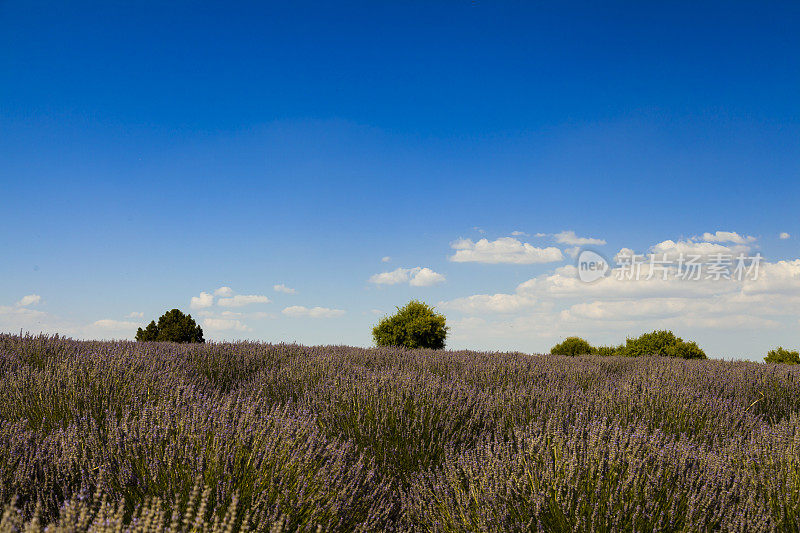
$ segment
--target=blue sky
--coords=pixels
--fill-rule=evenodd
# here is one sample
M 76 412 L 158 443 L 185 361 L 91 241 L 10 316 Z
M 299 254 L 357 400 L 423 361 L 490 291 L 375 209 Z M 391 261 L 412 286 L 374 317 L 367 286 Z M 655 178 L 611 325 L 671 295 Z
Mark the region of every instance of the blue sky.
M 137 326 L 176 306 L 190 312 L 203 323 L 207 338 L 369 345 L 371 325 L 413 296 L 438 307 L 452 325 L 449 347 L 542 352 L 568 334 L 579 334 L 596 343 L 619 343 L 627 336 L 666 326 L 696 341 L 715 357 L 759 358 L 777 344 L 800 348 L 800 257 L 797 206 L 800 195 L 800 6 L 796 3 L 553 4 L 456 2 L 219 4 L 123 2 L 84 3 L 0 2 L 0 243 L 6 252 L 0 265 L 0 331 L 56 331 L 81 338 L 131 338 Z M 568 294 L 558 288 L 574 280 L 575 248 L 589 246 L 611 260 L 623 247 L 644 254 L 702 248 L 764 255 L 763 278 L 749 284 L 670 284 L 657 290 L 577 288 Z

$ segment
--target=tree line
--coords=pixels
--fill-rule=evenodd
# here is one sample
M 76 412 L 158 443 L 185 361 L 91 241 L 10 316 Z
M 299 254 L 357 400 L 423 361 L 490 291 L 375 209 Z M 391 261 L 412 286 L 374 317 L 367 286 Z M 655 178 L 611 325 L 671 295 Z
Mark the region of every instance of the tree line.
M 424 348 L 431 349 L 444 349 L 449 328 L 446 324 L 446 316 L 435 312 L 434 308 L 418 300 L 412 300 L 393 315 L 384 317 L 371 330 L 376 346 L 397 346 L 412 349 Z M 580 356 L 587 355 L 632 357 L 647 356 L 658 356 L 688 359 L 707 359 L 706 355 L 696 342 L 684 340 L 668 330 L 658 330 L 633 338 L 628 338 L 625 343 L 617 346 L 593 346 L 583 338 L 575 336 L 568 337 L 549 350 L 551 355 Z M 154 319 L 144 328 L 138 328 L 135 339 L 142 342 L 204 343 L 203 330 L 189 314 L 185 314 L 178 309 L 172 309 L 160 317 L 157 323 Z M 779 347 L 769 351 L 764 360 L 768 363 L 800 364 L 800 353 Z

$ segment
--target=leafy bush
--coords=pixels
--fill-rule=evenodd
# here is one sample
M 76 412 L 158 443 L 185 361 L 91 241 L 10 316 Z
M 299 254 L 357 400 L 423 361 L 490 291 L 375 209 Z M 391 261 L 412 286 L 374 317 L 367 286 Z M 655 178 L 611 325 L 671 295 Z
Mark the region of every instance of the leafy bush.
M 448 328 L 445 324 L 445 316 L 434 313 L 433 308 L 420 301 L 412 300 L 404 308 L 398 308 L 398 312 L 391 317 L 384 318 L 373 329 L 373 336 L 377 346 L 400 346 L 408 348 L 421 348 L 440 349 L 444 348 Z
M 692 342 L 680 342 L 673 347 L 671 356 L 686 359 L 705 359 L 706 355 L 704 352 L 695 342 L 691 341 Z
M 562 342 L 553 347 L 550 352 L 553 355 L 563 355 L 570 356 L 587 355 L 595 353 L 595 349 L 585 340 L 579 337 L 574 336 L 567 338 Z
M 202 328 L 192 319 L 191 315 L 186 315 L 176 308 L 159 317 L 157 326 L 154 320 L 144 329 L 138 328 L 135 339 L 138 341 L 152 341 L 186 343 L 203 343 L 204 341 Z
M 624 349 L 624 345 L 620 345 L 615 347 L 613 346 L 600 346 L 595 349 L 595 354 L 601 356 L 612 356 L 621 355 Z
M 635 339 L 628 338 L 625 345 L 621 350 L 620 355 L 632 357 L 645 356 L 652 356 L 675 357 L 689 359 L 706 359 L 705 353 L 693 342 L 686 342 L 682 339 L 674 335 L 671 331 L 665 330 L 661 330 L 650 333 L 646 333 Z
M 782 347 L 776 348 L 778 349 L 770 350 L 764 359 L 766 363 L 800 364 L 800 353 L 797 351 L 793 351 L 787 350 Z

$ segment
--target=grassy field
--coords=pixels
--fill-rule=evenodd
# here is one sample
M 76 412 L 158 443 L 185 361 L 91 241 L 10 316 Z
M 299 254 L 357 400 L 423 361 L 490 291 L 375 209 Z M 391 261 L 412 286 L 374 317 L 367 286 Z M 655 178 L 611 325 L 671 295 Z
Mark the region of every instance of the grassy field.
M 800 368 L 743 362 L 541 356 L 520 354 L 273 345 L 252 343 L 183 345 L 165 343 L 83 342 L 55 338 L 0 335 L 0 504 L 5 505 L 0 531 L 38 531 L 51 523 L 51 531 L 377 531 L 798 531 L 800 522 Z

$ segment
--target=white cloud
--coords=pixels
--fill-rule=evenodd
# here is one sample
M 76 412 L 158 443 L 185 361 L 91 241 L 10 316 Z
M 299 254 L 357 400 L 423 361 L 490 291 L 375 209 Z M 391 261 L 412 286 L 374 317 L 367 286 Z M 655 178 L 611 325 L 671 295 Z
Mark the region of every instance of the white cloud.
M 588 318 L 622 320 L 644 320 L 650 317 L 665 317 L 679 315 L 683 317 L 696 319 L 730 315 L 794 314 L 800 306 L 795 300 L 800 291 L 800 259 L 790 262 L 782 261 L 775 263 L 762 262 L 757 279 L 750 278 L 725 280 L 702 279 L 695 281 L 681 280 L 670 277 L 666 280 L 656 277 L 646 281 L 648 269 L 642 271 L 643 278 L 638 281 L 617 279 L 618 269 L 614 270 L 612 276 L 589 285 L 582 291 L 564 279 L 555 280 L 551 278 L 569 275 L 566 270 L 551 277 L 546 284 L 539 285 L 528 282 L 521 284 L 523 293 L 525 288 L 538 287 L 533 293 L 540 296 L 544 293 L 582 299 L 596 298 L 592 301 L 575 304 L 568 309 L 570 315 Z M 751 324 L 761 323 L 755 320 Z
M 122 321 L 110 319 L 102 319 L 95 321 L 92 325 L 99 328 L 106 329 L 113 329 L 120 330 L 118 329 L 132 330 L 134 333 L 137 328 L 141 327 L 140 323 L 129 321 Z
M 369 278 L 370 283 L 379 284 L 393 285 L 409 281 L 409 272 L 413 269 L 398 268 L 393 271 L 375 274 Z
M 783 296 L 796 296 L 800 294 L 800 259 L 796 259 L 791 261 L 779 261 L 774 263 L 764 262 L 760 265 L 758 278 L 754 280 L 749 280 L 742 286 L 742 292 L 747 295 L 766 294 L 779 294 Z
M 205 292 L 201 292 L 199 296 L 195 297 L 191 297 L 190 303 L 190 307 L 194 309 L 201 309 L 211 307 L 213 304 L 213 295 Z
M 89 324 L 81 325 L 72 325 L 62 324 L 55 329 L 62 334 L 73 335 L 79 338 L 104 339 L 134 339 L 137 329 L 145 325 L 138 322 L 133 321 L 109 319 L 100 319 Z
M 22 318 L 38 318 L 46 316 L 46 312 L 19 306 L 14 307 L 6 306 L 0 306 L 0 315 L 7 317 Z
M 446 281 L 445 276 L 436 272 L 429 268 L 425 267 L 416 267 L 414 268 L 398 268 L 392 271 L 375 274 L 369 278 L 369 282 L 376 284 L 393 285 L 408 282 L 411 286 L 422 287 L 429 286 Z
M 241 331 L 239 332 L 251 331 L 251 328 L 237 319 L 225 318 L 206 318 L 203 322 L 203 327 L 210 331 Z
M 341 316 L 345 314 L 344 310 L 319 307 L 308 308 L 303 306 L 291 306 L 283 309 L 282 313 L 287 316 L 297 318 L 301 317 L 320 318 L 332 318 Z
M 508 294 L 501 293 L 493 295 L 483 294 L 479 294 L 456 299 L 449 301 L 439 302 L 439 308 L 454 310 L 469 314 L 486 313 L 484 312 L 497 313 L 513 313 L 525 308 L 535 306 L 537 299 L 523 294 Z
M 484 238 L 474 243 L 471 239 L 459 239 L 450 246 L 457 251 L 449 260 L 456 262 L 474 262 L 496 264 L 500 263 L 523 264 L 529 264 L 553 262 L 563 260 L 563 255 L 560 249 L 555 247 L 539 248 L 510 237 L 504 237 L 491 242 Z
M 529 234 L 525 232 L 518 230 L 514 231 L 512 231 L 511 234 L 513 236 L 529 236 Z
M 757 279 L 705 279 L 706 270 L 699 280 L 682 280 L 675 277 L 676 268 L 668 265 L 667 280 L 657 270 L 649 280 L 650 265 L 642 264 L 639 280 L 619 279 L 620 268 L 612 269 L 609 276 L 588 284 L 579 280 L 576 265 L 564 265 L 520 283 L 511 293 L 477 294 L 438 303 L 440 307 L 455 314 L 447 319 L 453 328 L 452 337 L 454 345 L 492 349 L 516 349 L 544 351 L 567 335 L 581 335 L 599 344 L 623 342 L 626 337 L 657 329 L 672 329 L 677 334 L 697 341 L 711 355 L 754 357 L 773 343 L 785 342 L 793 337 L 800 308 L 800 259 L 771 262 L 762 259 Z M 694 239 L 662 241 L 649 249 L 656 253 L 713 255 L 717 253 L 733 254 L 735 260 L 737 251 L 749 252 L 754 240 L 747 236 L 719 232 Z M 631 255 L 634 250 L 622 249 L 621 254 Z M 770 331 L 769 335 L 758 335 L 758 331 Z
M 775 320 L 768 319 L 750 314 L 729 314 L 724 316 L 714 317 L 709 317 L 686 315 L 677 317 L 666 323 L 668 327 L 674 324 L 673 328 L 684 327 L 701 328 L 707 330 L 748 331 L 755 331 L 759 332 L 765 329 L 773 329 L 781 327 L 781 323 Z
M 276 292 L 280 292 L 288 294 L 295 294 L 296 290 L 287 286 L 284 284 L 277 284 L 273 286 L 273 288 Z
M 641 268 L 638 281 L 623 279 L 619 268 L 612 269 L 611 274 L 592 283 L 584 283 L 578 278 L 577 269 L 574 265 L 567 265 L 557 268 L 554 272 L 541 275 L 521 283 L 517 288 L 517 292 L 543 298 L 575 298 L 584 300 L 589 297 L 604 298 L 635 298 L 680 296 L 701 298 L 707 295 L 716 293 L 724 288 L 730 291 L 736 290 L 735 284 L 723 284 L 710 280 L 687 281 L 676 279 L 669 275 L 667 280 L 662 279 L 662 274 L 656 270 L 649 280 L 650 267 L 645 263 Z
M 749 246 L 742 244 L 736 244 L 728 246 L 711 242 L 699 242 L 692 240 L 675 241 L 671 240 L 666 240 L 651 247 L 652 252 L 658 254 L 666 254 L 666 258 L 674 258 L 682 254 L 685 256 L 698 255 L 706 257 L 717 254 L 725 254 L 736 255 L 740 253 L 747 253 L 751 250 Z
M 126 314 L 126 318 L 142 318 L 144 317 L 144 313 L 142 312 L 132 312 L 127 315 Z
M 488 322 L 484 319 L 479 317 L 466 317 L 459 320 L 455 320 L 451 322 L 453 329 L 457 330 L 462 329 L 471 329 L 483 326 Z
M 17 303 L 17 305 L 22 307 L 39 304 L 41 300 L 41 296 L 36 294 L 31 294 L 22 297 Z
M 563 244 L 575 246 L 598 245 L 605 245 L 606 241 L 602 239 L 582 237 L 578 237 L 575 232 L 570 230 L 571 231 L 563 231 L 554 235 L 556 242 Z
M 383 257 L 382 257 L 381 261 L 385 263 L 391 262 L 391 257 L 389 256 L 385 256 Z
M 232 295 L 233 291 L 230 287 L 226 286 L 222 286 L 214 291 L 214 295 L 224 297 L 228 297 Z
M 617 301 L 606 301 L 596 300 L 591 302 L 575 304 L 561 314 L 561 318 L 567 320 L 572 317 L 602 320 L 635 320 L 653 317 L 676 316 L 686 311 L 689 303 L 687 299 L 675 298 L 653 298 L 641 300 L 633 303 L 627 300 Z
M 752 236 L 743 236 L 735 232 L 717 231 L 713 234 L 707 232 L 703 233 L 702 237 L 696 239 L 705 241 L 706 242 L 715 242 L 722 243 L 727 242 L 735 244 L 745 244 L 755 242 L 756 238 Z
M 785 232 L 781 232 L 778 237 L 782 240 L 786 240 L 790 238 L 791 237 L 789 233 Z
M 217 302 L 219 306 L 226 307 L 239 307 L 259 303 L 269 303 L 270 299 L 263 295 L 237 295 L 227 298 L 220 298 Z
M 713 233 L 704 232 L 701 236 L 683 240 L 665 240 L 651 247 L 650 251 L 657 254 L 666 254 L 666 257 L 674 259 L 681 254 L 685 256 L 696 255 L 707 257 L 718 254 L 731 255 L 746 254 L 751 251 L 752 245 L 757 239 L 752 236 L 743 236 L 735 232 L 717 231 Z
M 445 276 L 426 267 L 420 269 L 412 275 L 410 282 L 410 286 L 423 287 L 431 286 L 440 283 L 445 282 L 446 280 Z

